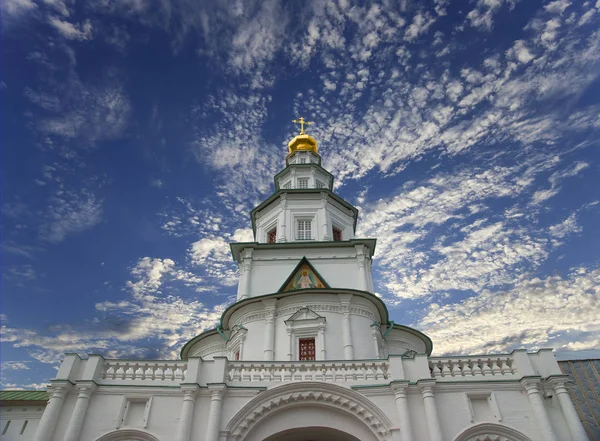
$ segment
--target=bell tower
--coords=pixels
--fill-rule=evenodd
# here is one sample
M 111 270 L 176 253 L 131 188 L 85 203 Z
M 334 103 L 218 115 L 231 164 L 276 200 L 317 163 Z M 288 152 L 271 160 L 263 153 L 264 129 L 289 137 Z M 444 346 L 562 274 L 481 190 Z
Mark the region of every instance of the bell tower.
M 390 322 L 385 304 L 374 292 L 371 264 L 377 239 L 356 237 L 357 209 L 334 192 L 334 178 L 322 165 L 317 141 L 304 130 L 310 123 L 300 118 L 292 121 L 300 125 L 300 133 L 290 141 L 284 167 L 274 178 L 274 192 L 250 212 L 255 241 L 230 243 L 232 257 L 239 264 L 240 275 L 236 303 L 226 309 L 217 328 L 206 332 L 189 341 L 182 350 L 181 357 L 200 356 L 205 360 L 224 355 L 230 360 L 298 361 L 325 360 L 359 360 L 385 358 L 390 353 L 404 353 L 409 350 L 419 353 L 431 353 L 431 341 L 419 332 Z

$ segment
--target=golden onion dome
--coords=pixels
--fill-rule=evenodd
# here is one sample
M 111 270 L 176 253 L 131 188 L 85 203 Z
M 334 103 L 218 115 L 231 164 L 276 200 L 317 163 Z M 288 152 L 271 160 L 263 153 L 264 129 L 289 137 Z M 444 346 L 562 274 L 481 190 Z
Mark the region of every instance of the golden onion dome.
M 313 122 L 306 121 L 302 116 L 297 120 L 293 120 L 292 122 L 300 125 L 300 134 L 295 137 L 288 143 L 289 153 L 290 155 L 297 151 L 311 151 L 318 155 L 318 148 L 317 141 L 311 136 L 306 134 L 304 130 L 304 125 L 311 125 Z

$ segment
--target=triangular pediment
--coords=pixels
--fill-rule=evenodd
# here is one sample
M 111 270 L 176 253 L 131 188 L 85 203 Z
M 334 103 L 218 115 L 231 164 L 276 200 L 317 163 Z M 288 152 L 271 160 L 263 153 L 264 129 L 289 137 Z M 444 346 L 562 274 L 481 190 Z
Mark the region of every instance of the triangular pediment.
M 326 282 L 314 268 L 305 256 L 303 257 L 282 286 L 278 292 L 284 292 L 298 290 L 308 289 L 329 288 L 329 286 Z
M 321 316 L 307 307 L 301 308 L 288 319 L 285 322 L 287 323 L 293 321 L 312 320 L 323 319 L 325 318 Z

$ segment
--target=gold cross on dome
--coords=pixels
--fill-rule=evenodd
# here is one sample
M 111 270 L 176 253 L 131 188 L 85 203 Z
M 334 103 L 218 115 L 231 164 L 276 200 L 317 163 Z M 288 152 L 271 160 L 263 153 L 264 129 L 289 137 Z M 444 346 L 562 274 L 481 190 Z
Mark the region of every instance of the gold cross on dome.
M 301 129 L 300 131 L 300 135 L 301 135 L 305 134 L 304 127 L 304 125 L 310 125 L 313 123 L 305 120 L 303 117 L 301 117 L 297 120 L 292 120 L 293 123 L 298 124 L 299 124 Z

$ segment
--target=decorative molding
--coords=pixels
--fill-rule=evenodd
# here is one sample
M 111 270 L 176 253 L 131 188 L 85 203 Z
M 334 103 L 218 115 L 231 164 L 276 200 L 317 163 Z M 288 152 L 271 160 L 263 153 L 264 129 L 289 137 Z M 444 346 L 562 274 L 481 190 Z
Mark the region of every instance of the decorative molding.
M 387 342 L 388 352 L 391 352 L 390 347 L 391 346 L 398 346 L 404 348 L 402 349 L 406 349 L 414 351 L 418 353 L 422 350 L 414 344 L 405 340 L 392 339 L 388 338 L 384 340 Z
M 368 399 L 356 392 L 339 386 L 324 383 L 302 382 L 276 387 L 263 392 L 248 403 L 232 418 L 226 428 L 228 441 L 235 441 L 242 440 L 251 429 L 274 412 L 290 407 L 312 404 L 316 406 L 330 407 L 351 415 L 358 419 L 370 429 L 379 441 L 391 441 L 392 424 L 388 417 L 375 405 Z
M 110 432 L 97 439 L 96 441 L 159 441 L 157 437 L 147 432 L 142 431 L 133 429 L 120 429 L 122 430 L 114 431 Z
M 217 352 L 222 352 L 226 351 L 226 343 L 224 342 L 216 342 L 200 348 L 197 352 L 193 353 L 192 356 L 198 356 L 202 357 L 208 354 L 214 353 Z
M 522 433 L 510 427 L 498 424 L 490 423 L 483 423 L 468 428 L 459 434 L 455 439 L 455 441 L 532 441 L 531 439 Z
M 342 314 L 343 310 L 341 305 L 333 303 L 329 304 L 325 303 L 319 304 L 303 304 L 289 305 L 285 307 L 277 309 L 275 316 L 277 318 L 294 314 L 303 308 L 308 308 L 317 313 L 329 312 Z M 264 321 L 268 317 L 264 310 L 262 311 L 252 311 L 246 314 L 236 317 L 232 317 L 235 324 L 234 326 L 242 323 L 246 324 L 258 321 Z M 371 320 L 375 320 L 376 316 L 371 310 L 366 307 L 355 305 L 350 308 L 350 314 L 365 317 Z M 419 352 L 420 349 L 411 344 L 411 348 Z

